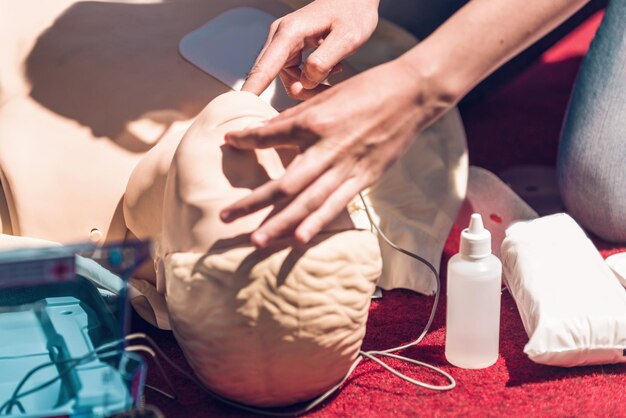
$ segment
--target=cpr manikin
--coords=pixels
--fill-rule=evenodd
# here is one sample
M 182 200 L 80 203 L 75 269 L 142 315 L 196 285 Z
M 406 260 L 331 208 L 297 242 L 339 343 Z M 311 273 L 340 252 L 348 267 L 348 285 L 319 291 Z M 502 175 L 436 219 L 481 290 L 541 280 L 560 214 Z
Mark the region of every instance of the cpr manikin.
M 262 221 L 268 211 L 226 225 L 217 216 L 221 208 L 284 171 L 280 157 L 274 150 L 240 151 L 224 145 L 223 134 L 273 117 L 277 112 L 251 93 L 232 92 L 217 97 L 203 110 L 179 144 L 176 140 L 162 141 L 149 152 L 133 172 L 125 196 L 124 215 L 130 230 L 139 237 L 155 239 L 157 246 L 157 291 L 165 297 L 171 328 L 196 373 L 208 387 L 232 399 L 260 406 L 285 405 L 310 399 L 336 384 L 345 374 L 357 355 L 364 335 L 370 296 L 382 269 L 377 239 L 368 231 L 356 230 L 345 212 L 310 244 L 299 246 L 289 239 L 259 251 L 249 244 L 248 236 Z
M 358 351 L 364 333 L 370 295 L 380 270 L 379 247 L 369 232 L 354 230 L 345 213 L 310 246 L 293 248 L 286 241 L 259 253 L 245 243 L 245 234 L 251 232 L 267 213 L 225 227 L 217 218 L 217 211 L 272 176 L 280 175 L 283 166 L 273 150 L 254 155 L 223 148 L 223 133 L 274 116 L 276 112 L 257 98 L 244 93 L 229 93 L 202 111 L 207 102 L 230 89 L 179 58 L 176 47 L 183 36 L 225 10 L 240 5 L 252 5 L 279 17 L 290 10 L 277 2 L 233 2 L 229 4 L 201 1 L 152 3 L 66 2 L 14 2 L 0 14 L 0 87 L 0 174 L 2 179 L 1 222 L 3 233 L 64 242 L 104 242 L 140 236 L 157 238 L 159 282 L 149 269 L 133 280 L 142 295 L 136 297 L 140 312 L 163 327 L 171 326 L 198 376 L 211 388 L 228 397 L 256 405 L 288 404 L 317 396 L 342 378 Z M 201 114 L 176 152 L 166 194 L 165 182 L 175 149 L 197 114 Z M 151 170 L 153 161 L 166 171 Z M 161 201 L 166 216 L 162 225 Z
M 379 247 L 367 231 L 355 230 L 344 213 L 307 247 L 295 247 L 284 241 L 258 253 L 246 244 L 246 236 L 268 215 L 266 211 L 227 225 L 220 223 L 217 212 L 269 178 L 281 175 L 284 166 L 274 150 L 246 153 L 222 146 L 224 134 L 274 116 L 275 110 L 247 93 L 225 93 L 231 89 L 181 59 L 176 50 L 181 38 L 217 15 L 236 6 L 252 6 L 278 17 L 291 10 L 277 1 L 210 2 L 203 0 L 153 2 L 145 1 L 28 1 L 10 2 L 0 15 L 0 229 L 1 233 L 60 242 L 103 242 L 150 237 L 156 239 L 156 271 L 150 265 L 133 278 L 134 306 L 144 318 L 163 328 L 172 328 L 195 371 L 206 385 L 231 398 L 259 405 L 286 404 L 316 396 L 341 378 L 356 355 L 363 335 L 369 298 L 380 269 Z M 18 245 L 19 237 L 0 236 L 0 247 Z M 450 143 L 463 143 L 452 135 Z

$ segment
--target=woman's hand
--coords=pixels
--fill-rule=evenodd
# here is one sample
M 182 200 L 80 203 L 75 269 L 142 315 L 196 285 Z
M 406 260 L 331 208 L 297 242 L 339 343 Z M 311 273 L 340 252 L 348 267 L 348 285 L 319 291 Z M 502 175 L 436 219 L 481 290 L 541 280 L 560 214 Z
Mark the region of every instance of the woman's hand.
M 331 72 L 340 70 L 340 61 L 353 53 L 370 37 L 376 26 L 378 19 L 377 11 L 379 0 L 317 0 L 304 7 L 277 20 L 272 24 L 265 44 L 242 89 L 260 95 L 279 74 L 289 94 L 293 98 L 305 99 L 320 91 L 323 86 L 317 86 L 326 79 Z M 306 60 L 300 69 L 303 50 L 315 49 Z
M 252 242 L 261 248 L 276 238 L 294 233 L 299 242 L 306 243 L 336 217 L 356 194 L 377 180 L 383 173 L 407 148 L 417 132 L 422 129 L 450 107 L 453 103 L 443 103 L 428 92 L 429 83 L 421 79 L 396 60 L 355 76 L 286 111 L 262 126 L 227 134 L 226 143 L 241 149 L 277 147 L 297 147 L 302 151 L 287 168 L 283 177 L 268 182 L 256 189 L 247 197 L 224 209 L 221 213 L 222 220 L 228 222 L 274 204 L 273 214 L 252 234 Z
M 500 65 L 562 22 L 585 4 L 587 0 L 475 0 L 468 3 L 422 42 L 397 60 L 362 73 L 316 95 L 308 101 L 286 111 L 262 127 L 229 134 L 226 140 L 235 147 L 245 148 L 292 146 L 303 152 L 288 167 L 283 177 L 267 183 L 253 191 L 249 196 L 223 210 L 221 216 L 224 221 L 230 221 L 273 204 L 274 212 L 251 237 L 256 245 L 263 246 L 273 239 L 294 232 L 300 242 L 308 241 L 336 216 L 355 194 L 374 182 L 406 149 L 414 135 L 444 113 L 466 93 Z M 248 90 L 259 94 L 279 71 L 293 94 L 318 93 L 325 86 L 317 85 L 348 50 L 341 39 L 366 39 L 362 32 L 346 32 L 345 28 L 363 28 L 363 4 L 377 0 L 319 0 L 283 19 L 293 18 L 283 33 L 278 37 L 280 23 L 275 25 L 260 59 L 246 86 Z M 297 66 L 302 49 L 324 39 L 312 57 L 325 65 L 316 74 L 311 65 L 301 75 Z M 343 17 L 335 22 L 334 15 Z

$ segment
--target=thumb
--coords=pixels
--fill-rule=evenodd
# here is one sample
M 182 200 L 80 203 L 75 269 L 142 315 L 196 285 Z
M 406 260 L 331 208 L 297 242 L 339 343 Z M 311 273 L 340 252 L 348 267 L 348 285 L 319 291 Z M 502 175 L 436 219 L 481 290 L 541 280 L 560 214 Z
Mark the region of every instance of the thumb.
M 318 48 L 309 55 L 302 68 L 301 82 L 304 88 L 308 89 L 312 89 L 325 80 L 340 61 L 354 52 L 360 45 L 356 40 L 355 36 L 351 32 L 334 30 L 327 36 Z

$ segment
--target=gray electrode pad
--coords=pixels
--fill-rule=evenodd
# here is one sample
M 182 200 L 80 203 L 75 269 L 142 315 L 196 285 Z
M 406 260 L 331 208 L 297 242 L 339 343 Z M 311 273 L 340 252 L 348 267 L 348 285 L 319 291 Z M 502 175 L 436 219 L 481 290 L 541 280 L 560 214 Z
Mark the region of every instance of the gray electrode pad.
M 208 74 L 235 90 L 239 91 L 264 44 L 268 34 L 270 25 L 277 18 L 256 8 L 246 7 L 239 7 L 227 11 L 219 15 L 202 26 L 183 37 L 179 44 L 179 52 L 186 60 Z M 288 97 L 279 79 L 278 78 L 259 96 L 278 111 L 294 106 L 298 102 Z

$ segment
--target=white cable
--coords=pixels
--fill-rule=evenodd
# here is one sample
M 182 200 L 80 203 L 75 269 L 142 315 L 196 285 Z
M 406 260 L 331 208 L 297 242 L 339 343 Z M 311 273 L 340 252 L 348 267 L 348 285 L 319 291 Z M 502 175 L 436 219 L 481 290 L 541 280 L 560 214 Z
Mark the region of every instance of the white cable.
M 173 385 L 164 370 L 155 351 L 151 348 L 145 345 L 137 345 L 128 346 L 124 349 L 127 351 L 134 352 L 143 352 L 149 354 L 153 359 L 157 365 L 161 375 L 170 389 L 173 393 L 173 394 L 166 392 L 161 389 L 154 386 L 147 384 L 143 384 L 148 388 L 172 400 L 177 400 L 178 397 Z M 131 340 L 132 338 L 125 337 L 127 341 Z
M 144 352 L 148 354 L 153 358 L 155 358 L 156 354 L 154 350 L 153 350 L 149 347 L 145 345 L 135 345 L 131 346 L 127 346 L 124 351 L 135 352 Z
M 360 354 L 376 362 L 398 377 L 408 382 L 431 390 L 444 391 L 451 390 L 456 386 L 456 382 L 452 376 L 438 367 L 406 357 L 390 354 L 419 344 L 429 331 L 435 316 L 439 301 L 441 286 L 439 274 L 436 268 L 427 260 L 422 257 L 400 247 L 393 243 L 382 231 L 374 221 L 368 207 L 362 194 L 358 193 L 370 223 L 385 242 L 396 250 L 419 261 L 430 269 L 434 274 L 436 281 L 436 286 L 435 297 L 427 323 L 418 338 L 413 341 L 401 346 L 379 351 L 360 352 Z M 374 358 L 375 355 L 390 357 L 394 358 L 433 370 L 448 380 L 450 384 L 439 386 L 433 385 L 413 379 L 399 372 L 380 360 Z
M 361 352 L 361 355 L 377 363 L 396 376 L 412 384 L 432 390 L 439 391 L 445 391 L 453 389 L 456 385 L 454 378 L 446 372 L 430 364 L 406 357 L 379 351 L 370 351 L 366 352 Z M 450 384 L 443 386 L 434 385 L 413 379 L 396 370 L 379 359 L 375 357 L 375 355 L 391 357 L 396 359 L 430 369 L 444 376 L 450 383 Z

